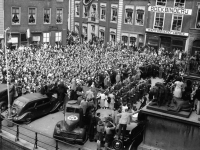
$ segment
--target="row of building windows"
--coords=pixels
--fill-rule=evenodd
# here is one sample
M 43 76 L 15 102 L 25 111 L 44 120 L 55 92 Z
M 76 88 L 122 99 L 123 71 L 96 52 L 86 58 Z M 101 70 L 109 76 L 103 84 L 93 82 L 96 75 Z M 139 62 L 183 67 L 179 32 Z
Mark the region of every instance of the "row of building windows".
M 43 34 L 43 43 L 47 43 L 48 45 L 50 42 L 50 40 L 51 34 L 48 32 L 44 33 Z M 58 43 L 62 41 L 62 32 L 55 32 L 55 42 Z M 32 38 L 32 42 L 34 43 L 41 42 L 41 37 L 38 35 L 33 35 Z M 13 36 L 13 37 L 10 38 L 12 39 L 9 39 L 8 43 L 17 44 L 18 44 L 19 40 L 18 42 L 18 37 Z M 27 41 L 26 34 L 21 34 L 21 43 L 26 43 Z
M 137 36 L 137 35 L 123 33 L 121 37 L 122 43 L 123 44 L 126 46 L 134 46 L 136 42 Z M 114 45 L 116 42 L 116 29 L 110 28 L 110 33 L 109 37 L 110 39 L 109 41 Z M 99 26 L 99 28 L 98 37 L 103 41 L 105 41 L 105 27 Z M 87 35 L 88 29 L 87 24 L 83 24 L 82 27 L 82 33 L 85 39 L 86 41 L 87 39 Z M 78 35 L 79 33 L 79 24 L 77 21 L 75 24 L 75 31 Z M 90 25 L 92 26 L 92 30 L 91 34 L 94 35 L 95 35 L 95 25 Z M 140 45 L 140 42 L 139 43 Z
M 12 17 L 11 19 L 12 25 L 20 25 L 21 19 L 21 7 L 12 7 L 11 13 L 12 11 Z M 37 20 L 37 8 L 33 7 L 29 7 L 28 10 L 28 24 L 36 24 Z M 44 8 L 43 11 L 43 23 L 46 24 L 51 24 L 51 8 Z M 63 22 L 63 9 L 61 8 L 57 8 L 56 11 L 56 23 L 58 24 L 62 24 Z
M 186 0 L 174 0 L 174 7 L 185 7 L 185 4 Z M 167 0 L 157 0 L 156 3 L 157 6 L 164 6 L 164 8 L 167 4 Z M 168 0 L 168 1 L 169 1 L 170 0 Z
M 139 25 L 143 26 L 144 25 L 145 7 L 146 6 L 136 6 L 135 12 L 134 11 L 134 6 L 132 6 L 126 5 L 125 8 L 124 23 L 127 24 L 133 25 L 134 13 L 135 13 L 135 25 Z M 101 21 L 106 21 L 106 3 L 101 3 L 100 6 L 100 15 L 98 15 L 97 8 L 97 4 L 92 4 L 92 5 L 89 12 L 91 13 L 88 16 L 88 10 L 87 6 L 83 6 L 83 18 L 88 18 L 92 21 L 100 20 Z M 111 4 L 111 16 L 110 21 L 113 23 L 117 23 L 118 15 L 118 5 L 116 4 Z M 75 17 L 80 17 L 80 3 L 76 1 L 75 8 Z

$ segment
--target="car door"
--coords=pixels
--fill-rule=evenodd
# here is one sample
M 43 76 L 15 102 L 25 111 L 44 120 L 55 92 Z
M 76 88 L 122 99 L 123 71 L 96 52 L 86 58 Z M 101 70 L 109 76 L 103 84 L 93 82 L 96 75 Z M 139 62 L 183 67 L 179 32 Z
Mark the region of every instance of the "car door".
M 43 102 L 44 104 L 43 99 L 41 99 L 36 102 L 35 111 L 35 116 L 38 117 L 42 116 L 44 113 L 43 107 L 44 109 Z

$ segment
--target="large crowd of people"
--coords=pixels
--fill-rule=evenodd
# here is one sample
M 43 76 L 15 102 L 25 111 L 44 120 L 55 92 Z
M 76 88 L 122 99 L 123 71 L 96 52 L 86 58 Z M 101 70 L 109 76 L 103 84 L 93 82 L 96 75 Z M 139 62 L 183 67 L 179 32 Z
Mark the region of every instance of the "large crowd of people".
M 146 46 L 135 51 L 125 49 L 121 49 L 120 45 L 112 46 L 109 42 L 106 47 L 99 44 L 77 43 L 75 44 L 60 48 L 52 48 L 45 45 L 40 48 L 28 47 L 21 47 L 15 50 L 7 50 L 8 58 L 8 80 L 16 86 L 16 97 L 28 93 L 40 92 L 45 93 L 50 86 L 61 85 L 69 89 L 69 96 L 71 100 L 77 100 L 80 105 L 84 107 L 85 103 L 89 103 L 92 102 L 96 109 L 100 108 L 107 109 L 117 110 L 120 108 L 126 108 L 121 112 L 132 113 L 134 112 L 127 112 L 133 108 L 133 104 L 142 99 L 142 106 L 144 106 L 146 102 L 146 96 L 151 85 L 150 79 L 157 77 L 163 78 L 167 82 L 174 79 L 175 76 L 178 76 L 184 72 L 185 68 L 185 64 L 176 52 L 173 57 L 171 57 L 161 49 L 157 52 Z M 6 74 L 6 64 L 3 51 L 0 56 L 0 64 L 2 72 L 2 82 L 5 83 L 7 79 Z M 127 123 L 127 116 L 124 122 L 121 118 L 120 125 L 120 133 Z M 112 129 L 116 124 L 111 122 L 106 125 L 106 132 L 110 133 L 109 129 L 112 125 Z M 84 87 L 89 87 L 89 89 L 84 92 Z M 123 118 L 124 114 L 118 114 Z M 99 127 L 98 126 L 98 130 L 104 130 Z M 99 122 L 98 125 L 103 123 Z

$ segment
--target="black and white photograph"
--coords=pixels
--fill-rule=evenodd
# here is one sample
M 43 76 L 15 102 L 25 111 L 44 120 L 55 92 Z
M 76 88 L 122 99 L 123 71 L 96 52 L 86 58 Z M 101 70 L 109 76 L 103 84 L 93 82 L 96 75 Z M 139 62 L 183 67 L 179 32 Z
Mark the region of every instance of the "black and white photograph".
M 200 17 L 200 0 L 0 0 L 0 150 L 200 150 Z

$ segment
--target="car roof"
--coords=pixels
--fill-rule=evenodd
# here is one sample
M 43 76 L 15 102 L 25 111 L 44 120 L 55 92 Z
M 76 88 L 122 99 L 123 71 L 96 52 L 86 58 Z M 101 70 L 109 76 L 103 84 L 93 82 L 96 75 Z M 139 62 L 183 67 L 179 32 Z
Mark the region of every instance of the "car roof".
M 67 102 L 66 107 L 80 108 L 80 106 L 77 102 L 77 100 L 71 100 Z
M 47 95 L 44 95 L 40 93 L 29 93 L 31 94 L 26 94 L 21 96 L 16 99 L 26 103 L 37 100 L 47 98 Z
M 7 90 L 7 84 L 0 84 L 0 92 Z

